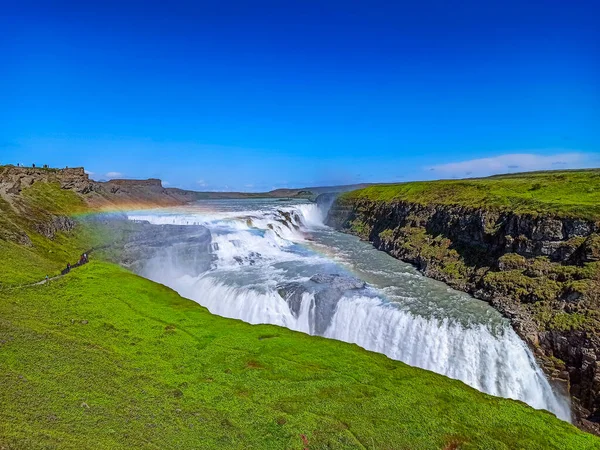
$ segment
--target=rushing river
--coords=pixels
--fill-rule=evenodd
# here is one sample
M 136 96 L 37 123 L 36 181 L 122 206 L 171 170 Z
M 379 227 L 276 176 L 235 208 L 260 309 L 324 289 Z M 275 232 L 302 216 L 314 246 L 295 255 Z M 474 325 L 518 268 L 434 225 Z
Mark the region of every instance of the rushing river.
M 196 301 L 217 315 L 240 319 L 250 323 L 270 323 L 303 332 L 354 343 L 397 360 L 460 380 L 481 391 L 494 395 L 521 400 L 536 408 L 549 410 L 564 420 L 570 420 L 569 400 L 554 391 L 528 349 L 501 315 L 487 304 L 421 275 L 411 266 L 395 259 L 352 236 L 337 232 L 323 225 L 326 211 L 313 203 L 266 200 L 202 201 L 191 207 L 129 214 L 131 220 L 147 221 L 154 224 L 201 225 L 210 231 L 207 255 L 191 255 L 184 245 L 172 245 L 163 249 L 139 269 L 142 275 L 175 289 L 182 295 Z

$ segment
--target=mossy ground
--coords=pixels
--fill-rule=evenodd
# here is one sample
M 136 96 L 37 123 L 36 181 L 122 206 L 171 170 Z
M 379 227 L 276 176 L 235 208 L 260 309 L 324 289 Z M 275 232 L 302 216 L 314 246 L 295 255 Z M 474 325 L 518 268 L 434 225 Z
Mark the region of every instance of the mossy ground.
M 305 435 L 310 449 L 356 448 L 399 449 L 471 448 L 494 449 L 600 448 L 600 439 L 583 433 L 548 414 L 514 401 L 487 396 L 453 380 L 397 362 L 348 344 L 306 335 L 273 326 L 255 326 L 210 315 L 207 310 L 164 287 L 134 275 L 112 264 L 92 262 L 49 284 L 0 292 L 0 444 L 6 448 L 93 448 L 97 449 L 138 448 L 304 448 L 301 435 Z
M 497 176 L 478 179 L 447 180 L 420 182 L 413 182 L 385 185 L 377 185 L 343 194 L 341 200 L 361 199 L 387 201 L 404 201 L 423 204 L 458 205 L 476 208 L 482 207 L 508 209 L 516 213 L 539 214 L 550 214 L 567 217 L 576 217 L 600 221 L 600 169 L 585 170 L 539 172 Z

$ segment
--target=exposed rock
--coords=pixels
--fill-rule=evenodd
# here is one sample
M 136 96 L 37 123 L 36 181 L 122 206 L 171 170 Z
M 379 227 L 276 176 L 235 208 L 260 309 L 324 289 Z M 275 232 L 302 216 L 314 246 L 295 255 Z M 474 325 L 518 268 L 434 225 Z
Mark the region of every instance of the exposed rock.
M 90 180 L 82 167 L 76 168 L 53 169 L 7 166 L 2 166 L 0 169 L 0 196 L 3 192 L 6 194 L 18 194 L 23 189 L 32 185 L 37 182 L 58 182 L 63 189 L 69 189 L 84 194 L 92 191 L 94 182 Z
M 196 200 L 199 198 L 199 193 L 175 188 L 164 188 L 159 179 L 136 180 L 130 180 L 118 179 L 105 182 L 93 182 L 92 188 L 86 196 L 86 200 L 94 207 L 104 207 L 129 209 L 134 208 L 139 208 L 151 206 L 174 206 L 183 205 Z
M 342 199 L 334 203 L 327 218 L 327 224 L 341 230 L 355 234 L 395 257 L 414 264 L 427 276 L 437 279 L 488 302 L 510 319 L 514 329 L 530 346 L 551 380 L 564 386 L 571 394 L 578 423 L 585 430 L 598 432 L 600 419 L 600 323 L 598 312 L 600 301 L 600 267 L 588 265 L 600 261 L 600 224 L 578 218 L 522 214 L 507 211 L 446 205 L 426 205 L 403 202 L 390 203 L 359 199 L 349 201 Z
M 76 222 L 72 219 L 68 217 L 64 216 L 52 216 L 52 219 L 49 221 L 41 222 L 34 225 L 34 229 L 39 233 L 53 240 L 57 232 L 63 231 L 67 232 L 72 230 L 76 227 Z
M 4 214 L 4 219 L 0 228 L 0 239 L 11 241 L 23 245 L 32 246 L 32 240 L 27 233 L 36 232 L 53 240 L 57 232 L 69 232 L 76 226 L 76 222 L 69 217 L 54 215 L 39 208 L 34 202 L 30 202 L 24 197 L 20 195 L 23 189 L 28 188 L 37 183 L 53 183 L 58 184 L 64 189 L 71 189 L 79 193 L 89 192 L 93 183 L 89 179 L 83 168 L 63 169 L 28 168 L 9 166 L 0 166 L 0 213 Z
M 314 302 L 311 306 L 314 319 L 313 328 L 310 333 L 322 335 L 327 329 L 336 310 L 339 301 L 347 291 L 362 289 L 366 287 L 366 283 L 353 277 L 336 274 L 325 274 L 319 273 L 311 277 L 308 282 L 303 283 L 299 282 L 287 283 L 278 287 L 278 292 L 281 297 L 285 299 L 294 317 L 298 318 L 302 306 L 302 302 L 305 294 L 312 294 L 314 297 Z
M 113 179 L 105 183 L 114 186 L 142 187 L 153 187 L 162 188 L 162 183 L 160 179 L 149 178 L 151 179 L 140 180 L 132 179 Z
M 280 296 L 285 299 L 292 314 L 296 319 L 299 315 L 302 302 L 302 298 L 304 293 L 308 293 L 308 289 L 304 285 L 300 283 L 295 282 L 293 283 L 289 283 L 279 286 L 278 286 L 277 290 Z
M 366 283 L 359 279 L 352 277 L 348 276 L 344 276 L 337 274 L 324 274 L 320 273 L 312 276 L 310 280 L 316 283 L 323 284 L 328 284 L 330 288 L 342 291 L 361 289 L 365 287 Z

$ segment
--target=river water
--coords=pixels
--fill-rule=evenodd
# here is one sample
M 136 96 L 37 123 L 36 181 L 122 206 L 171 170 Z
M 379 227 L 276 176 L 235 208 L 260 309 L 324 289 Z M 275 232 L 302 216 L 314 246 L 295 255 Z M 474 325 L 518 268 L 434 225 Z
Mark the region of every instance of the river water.
M 528 349 L 512 329 L 507 320 L 487 304 L 423 276 L 411 266 L 395 259 L 353 236 L 343 234 L 323 225 L 327 210 L 313 203 L 275 200 L 207 200 L 185 208 L 129 213 L 129 219 L 147 221 L 154 224 L 202 225 L 210 231 L 208 254 L 198 258 L 180 257 L 182 246 L 166 248 L 138 269 L 142 275 L 168 286 L 220 316 L 240 319 L 253 324 L 268 323 L 307 333 L 353 343 L 397 360 L 460 380 L 479 390 L 493 395 L 522 400 L 535 408 L 549 410 L 563 420 L 570 420 L 570 407 L 568 399 L 554 391 Z

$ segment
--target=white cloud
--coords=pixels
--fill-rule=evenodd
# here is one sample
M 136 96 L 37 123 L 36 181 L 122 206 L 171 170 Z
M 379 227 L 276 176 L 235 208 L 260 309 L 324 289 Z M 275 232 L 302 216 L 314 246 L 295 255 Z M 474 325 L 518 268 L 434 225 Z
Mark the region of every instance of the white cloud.
M 170 186 L 171 183 L 167 181 L 161 181 L 162 185 L 165 186 Z
M 108 178 L 119 178 L 123 176 L 123 174 L 119 172 L 113 171 L 107 173 L 104 175 Z
M 465 161 L 436 165 L 427 167 L 431 174 L 437 177 L 468 177 L 485 176 L 503 173 L 558 169 L 577 168 L 588 166 L 591 161 L 590 155 L 585 153 L 577 152 L 571 152 L 551 155 L 545 155 L 530 153 L 525 153 L 505 154 L 494 157 L 475 159 Z
M 89 176 L 93 176 L 95 173 L 91 171 L 87 170 L 84 170 L 85 173 Z
M 202 187 L 206 187 L 208 184 L 204 181 L 206 180 L 197 180 L 197 184 Z
M 248 188 L 252 188 L 255 186 L 252 184 L 246 184 L 245 187 Z

